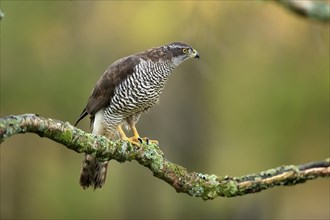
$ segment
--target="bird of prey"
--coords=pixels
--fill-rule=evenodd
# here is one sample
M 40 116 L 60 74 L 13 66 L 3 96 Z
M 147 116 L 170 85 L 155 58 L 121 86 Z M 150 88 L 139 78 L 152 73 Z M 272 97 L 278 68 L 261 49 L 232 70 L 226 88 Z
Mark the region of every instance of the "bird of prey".
M 75 127 L 84 116 L 90 115 L 92 131 L 92 134 L 103 135 L 112 140 L 118 138 L 128 141 L 135 145 L 139 145 L 141 139 L 135 126 L 141 114 L 147 111 L 156 104 L 169 76 L 174 69 L 184 61 L 190 58 L 199 58 L 198 52 L 186 43 L 178 42 L 174 42 L 167 45 L 157 47 L 119 59 L 108 67 L 96 84 L 89 98 L 86 106 L 83 110 L 75 125 Z M 84 190 L 92 185 L 94 189 L 101 188 L 105 181 L 106 177 L 108 162 L 98 162 L 96 158 L 86 153 L 82 166 L 80 178 L 80 184 Z M 133 131 L 133 137 L 127 137 L 123 130 L 122 126 Z

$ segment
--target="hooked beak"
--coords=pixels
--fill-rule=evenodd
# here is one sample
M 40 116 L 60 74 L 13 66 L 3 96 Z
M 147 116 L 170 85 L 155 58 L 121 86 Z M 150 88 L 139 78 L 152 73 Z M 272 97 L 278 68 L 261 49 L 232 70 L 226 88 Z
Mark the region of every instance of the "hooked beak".
M 199 59 L 200 58 L 199 54 L 195 49 L 193 52 L 193 58 L 195 58 Z

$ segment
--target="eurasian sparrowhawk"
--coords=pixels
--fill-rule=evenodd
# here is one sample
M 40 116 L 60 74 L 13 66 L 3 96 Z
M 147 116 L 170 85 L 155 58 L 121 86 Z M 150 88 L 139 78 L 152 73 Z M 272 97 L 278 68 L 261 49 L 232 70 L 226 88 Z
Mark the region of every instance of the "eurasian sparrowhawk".
M 92 130 L 93 134 L 103 135 L 110 139 L 115 139 L 119 137 L 136 145 L 139 144 L 140 137 L 135 126 L 141 114 L 147 111 L 156 104 L 170 74 L 175 68 L 184 61 L 190 58 L 199 58 L 198 52 L 187 44 L 180 42 L 175 42 L 164 46 L 152 48 L 146 51 L 142 52 L 119 59 L 110 65 L 98 81 L 91 94 L 85 107 L 75 125 L 86 116 L 90 115 Z M 84 189 L 93 185 L 94 189 L 101 188 L 105 181 L 108 162 L 99 163 L 95 157 L 86 154 L 82 165 L 82 169 L 80 179 L 80 184 Z M 122 128 L 124 124 L 133 131 L 133 137 L 128 138 L 125 134 Z

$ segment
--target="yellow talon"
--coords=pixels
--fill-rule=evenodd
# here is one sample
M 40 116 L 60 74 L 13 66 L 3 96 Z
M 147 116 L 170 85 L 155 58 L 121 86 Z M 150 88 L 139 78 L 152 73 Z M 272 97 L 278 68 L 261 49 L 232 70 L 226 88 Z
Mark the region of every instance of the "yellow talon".
M 151 143 L 157 145 L 159 145 L 159 142 L 156 140 L 150 140 L 146 137 L 142 138 L 140 138 L 148 144 Z
M 134 126 L 133 132 L 134 136 L 129 138 L 127 137 L 122 128 L 121 125 L 118 125 L 117 127 L 117 131 L 118 131 L 121 138 L 121 139 L 129 142 L 134 145 L 138 146 L 142 143 L 139 141 L 139 137 L 135 127 Z
M 137 130 L 135 126 L 133 124 L 131 127 L 133 134 L 133 136 L 128 138 L 124 132 L 121 126 L 122 125 L 118 125 L 117 127 L 117 131 L 118 131 L 122 140 L 125 140 L 129 142 L 134 145 L 139 146 L 144 141 L 148 144 L 150 142 L 154 144 L 158 145 L 158 141 L 156 140 L 149 140 L 147 137 L 141 138 L 140 137 Z

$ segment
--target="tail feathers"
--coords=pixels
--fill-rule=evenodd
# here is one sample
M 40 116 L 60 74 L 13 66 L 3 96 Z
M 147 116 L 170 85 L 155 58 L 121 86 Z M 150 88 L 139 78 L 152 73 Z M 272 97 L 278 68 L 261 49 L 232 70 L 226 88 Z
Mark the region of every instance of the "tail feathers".
M 84 190 L 89 187 L 93 187 L 95 191 L 95 189 L 100 188 L 104 185 L 106 178 L 108 162 L 99 162 L 96 158 L 91 155 L 86 154 L 82 164 L 82 167 L 80 177 L 80 184 Z M 94 134 L 107 136 L 107 138 L 111 138 L 111 134 L 105 130 L 104 125 L 104 120 L 103 109 L 101 109 L 93 116 L 91 116 L 92 133 Z M 85 108 L 79 118 L 76 124 L 84 117 L 88 114 Z
M 82 168 L 80 176 L 80 184 L 84 190 L 91 186 L 95 189 L 100 188 L 104 185 L 106 178 L 108 163 L 109 162 L 98 162 L 96 158 L 91 155 L 86 154 L 84 160 L 82 164 Z

